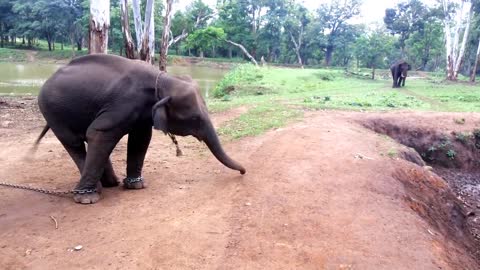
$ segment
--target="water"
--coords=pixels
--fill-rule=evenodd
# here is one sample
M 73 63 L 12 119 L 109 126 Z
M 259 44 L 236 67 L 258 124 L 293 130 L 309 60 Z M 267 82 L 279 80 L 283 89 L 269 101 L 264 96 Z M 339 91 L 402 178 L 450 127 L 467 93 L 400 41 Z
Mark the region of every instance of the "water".
M 17 63 L 0 63 L 0 95 L 10 94 L 11 95 L 36 95 L 43 84 L 61 65 L 55 64 Z M 190 66 L 169 66 L 168 68 L 169 74 L 190 75 L 193 79 L 197 81 L 203 94 L 208 97 L 218 81 L 222 79 L 227 70 L 208 67 Z

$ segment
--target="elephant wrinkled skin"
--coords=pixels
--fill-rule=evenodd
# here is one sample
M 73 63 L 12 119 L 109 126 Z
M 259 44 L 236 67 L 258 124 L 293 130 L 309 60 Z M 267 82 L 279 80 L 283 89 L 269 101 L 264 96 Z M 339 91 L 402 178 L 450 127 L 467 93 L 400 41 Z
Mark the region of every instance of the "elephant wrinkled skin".
M 110 55 L 94 54 L 73 59 L 67 66 L 61 68 L 45 82 L 38 96 L 38 104 L 47 124 L 38 139 L 37 144 L 50 128 L 73 159 L 81 174 L 80 180 L 75 189 L 74 201 L 81 203 L 94 203 L 100 199 L 98 188 L 115 186 L 119 184 L 109 157 L 115 146 L 124 135 L 128 134 L 127 161 L 127 177 L 124 181 L 126 188 L 143 188 L 142 171 L 144 160 L 151 138 L 153 125 L 155 129 L 181 136 L 191 135 L 204 142 L 218 160 L 226 166 L 243 174 L 247 171 L 238 163 L 233 160 L 224 152 L 208 115 L 206 104 L 201 95 L 197 84 L 189 78 L 182 76 L 175 77 L 159 71 L 145 62 Z

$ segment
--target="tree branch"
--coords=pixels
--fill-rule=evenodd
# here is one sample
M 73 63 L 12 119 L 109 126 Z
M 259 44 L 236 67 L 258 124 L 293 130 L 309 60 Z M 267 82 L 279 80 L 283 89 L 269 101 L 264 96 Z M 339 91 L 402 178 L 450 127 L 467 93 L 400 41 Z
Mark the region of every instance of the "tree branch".
M 258 63 L 257 62 L 251 54 L 249 53 L 248 52 L 243 45 L 236 43 L 230 40 L 224 40 L 228 43 L 237 47 L 241 49 L 246 56 L 258 67 Z

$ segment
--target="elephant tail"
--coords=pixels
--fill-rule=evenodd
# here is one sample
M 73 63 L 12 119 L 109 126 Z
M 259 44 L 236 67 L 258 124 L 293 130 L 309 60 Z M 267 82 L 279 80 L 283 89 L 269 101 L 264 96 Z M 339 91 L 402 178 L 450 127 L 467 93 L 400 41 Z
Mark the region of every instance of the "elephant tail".
M 36 140 L 31 150 L 33 150 L 30 152 L 34 153 L 38 147 L 38 145 L 42 139 L 48 131 L 51 128 L 47 125 L 45 125 L 45 126 L 40 134 Z

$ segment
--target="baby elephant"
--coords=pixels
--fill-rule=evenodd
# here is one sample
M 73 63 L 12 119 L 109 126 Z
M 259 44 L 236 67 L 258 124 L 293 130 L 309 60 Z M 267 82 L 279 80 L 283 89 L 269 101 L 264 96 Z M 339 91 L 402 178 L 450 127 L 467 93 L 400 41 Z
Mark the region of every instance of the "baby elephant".
M 38 97 L 39 108 L 48 123 L 37 141 L 37 144 L 50 128 L 74 161 L 81 174 L 80 180 L 74 190 L 74 199 L 77 203 L 88 204 L 95 203 L 100 199 L 99 188 L 119 185 L 109 157 L 115 146 L 124 135 L 128 134 L 127 161 L 126 177 L 123 181 L 126 189 L 137 189 L 145 187 L 142 172 L 145 156 L 152 136 L 152 126 L 157 130 L 181 136 L 191 135 L 204 142 L 216 158 L 226 166 L 243 174 L 246 172 L 245 168 L 233 160 L 224 152 L 208 114 L 205 102 L 201 95 L 197 84 L 190 80 L 169 75 L 159 71 L 145 62 L 104 54 L 95 54 L 77 58 L 58 70 L 43 86 Z

